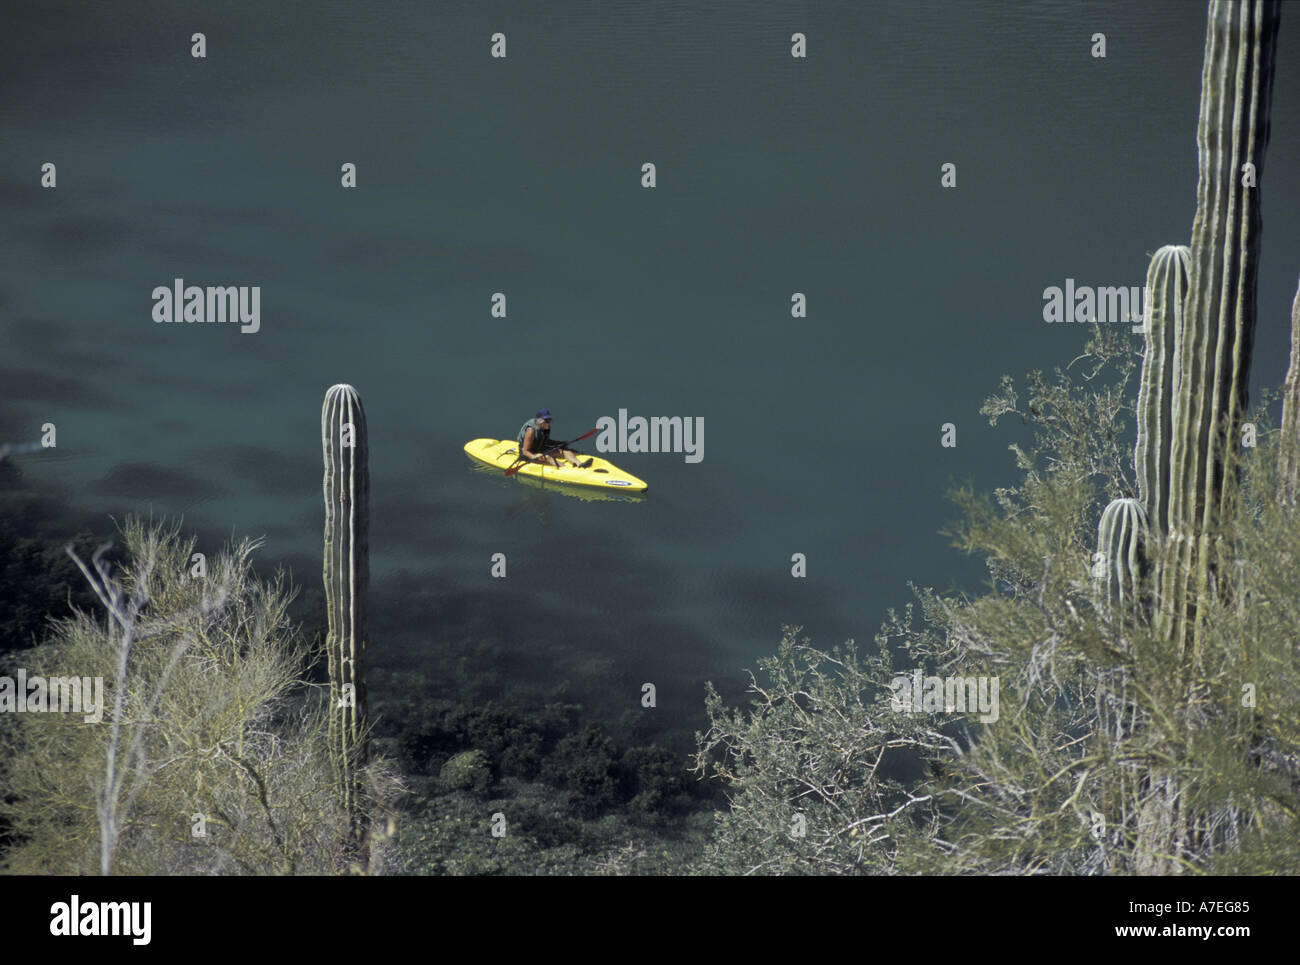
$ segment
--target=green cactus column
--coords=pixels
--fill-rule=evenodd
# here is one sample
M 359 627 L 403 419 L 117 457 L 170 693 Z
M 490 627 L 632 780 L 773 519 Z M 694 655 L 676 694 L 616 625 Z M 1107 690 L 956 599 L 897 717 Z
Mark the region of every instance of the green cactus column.
M 1290 363 L 1284 384 L 1283 411 L 1279 450 L 1279 501 L 1286 505 L 1294 506 L 1300 493 L 1300 287 L 1298 287 L 1292 306 Z
M 1139 484 L 1153 534 L 1158 533 L 1154 586 L 1157 630 L 1188 668 L 1202 631 L 1196 602 L 1216 590 L 1212 565 L 1213 547 L 1236 508 L 1238 458 L 1254 334 L 1260 227 L 1258 187 L 1267 139 L 1278 20 L 1277 0 L 1209 0 L 1198 133 L 1199 175 L 1186 302 L 1182 325 L 1172 324 L 1169 297 L 1177 293 L 1180 256 L 1159 260 L 1173 270 L 1164 287 L 1149 280 L 1150 296 L 1161 310 L 1152 313 L 1139 402 L 1139 443 L 1135 457 Z M 1139 874 L 1176 874 L 1198 823 L 1175 768 L 1155 763 L 1144 777 L 1146 796 L 1136 811 L 1134 870 Z
M 1194 600 L 1210 587 L 1211 540 L 1230 516 L 1237 486 L 1232 484 L 1245 406 L 1254 334 L 1260 229 L 1259 184 L 1267 141 L 1279 12 L 1277 0 L 1210 0 L 1198 128 L 1199 178 L 1191 248 L 1191 282 L 1176 385 L 1171 400 L 1172 445 L 1170 462 L 1169 551 L 1160 576 L 1164 631 L 1184 655 L 1194 646 L 1199 633 Z
M 324 580 L 328 614 L 328 637 L 327 642 L 331 704 L 329 742 L 343 804 L 349 816 L 354 844 L 359 844 L 364 834 L 363 787 L 360 773 L 367 760 L 365 664 L 366 636 L 366 602 L 368 583 L 368 512 L 369 490 L 367 430 L 364 412 L 357 392 L 351 385 L 337 384 L 327 391 L 322 410 L 323 486 L 325 506 L 324 549 Z
M 1099 523 L 1098 542 L 1099 565 L 1094 572 L 1102 595 L 1124 618 L 1141 615 L 1144 598 L 1144 583 L 1149 536 L 1147 515 L 1141 503 L 1132 499 L 1122 498 L 1112 501 L 1106 508 Z
M 1172 401 L 1179 389 L 1179 367 L 1186 323 L 1185 310 L 1190 271 L 1190 249 L 1185 246 L 1166 245 L 1157 251 L 1149 264 L 1146 281 L 1147 311 L 1145 322 L 1145 349 L 1137 406 L 1137 437 L 1135 459 L 1139 496 L 1152 532 L 1159 539 L 1169 532 L 1170 453 L 1172 432 Z

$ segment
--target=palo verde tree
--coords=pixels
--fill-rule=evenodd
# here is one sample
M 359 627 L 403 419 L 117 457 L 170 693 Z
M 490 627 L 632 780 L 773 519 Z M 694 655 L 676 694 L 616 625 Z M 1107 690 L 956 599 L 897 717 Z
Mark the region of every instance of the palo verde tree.
M 79 611 L 55 622 L 48 641 L 22 655 L 28 680 L 71 676 L 102 680 L 100 715 L 53 713 L 0 714 L 0 783 L 8 792 L 0 805 L 12 839 L 0 862 L 8 872 L 51 874 L 317 874 L 348 870 L 349 814 L 339 805 L 327 739 L 328 711 L 306 679 L 310 650 L 286 618 L 291 596 L 280 577 L 269 585 L 254 578 L 250 563 L 258 542 L 246 540 L 209 559 L 197 556 L 195 540 L 181 540 L 178 530 L 127 519 L 124 529 L 127 559 L 119 568 L 107 563 L 102 547 L 90 561 L 75 558 L 104 608 L 102 615 Z M 398 784 L 381 762 L 367 771 L 372 799 L 383 800 Z

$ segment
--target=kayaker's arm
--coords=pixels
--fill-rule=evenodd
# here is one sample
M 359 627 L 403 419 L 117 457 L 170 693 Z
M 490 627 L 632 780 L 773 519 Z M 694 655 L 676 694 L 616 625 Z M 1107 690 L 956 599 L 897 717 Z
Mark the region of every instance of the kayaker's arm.
M 531 426 L 526 429 L 524 437 L 520 447 L 520 456 L 530 462 L 540 462 L 552 466 L 558 466 L 556 460 L 545 453 L 538 453 L 531 450 L 536 441 L 536 432 Z

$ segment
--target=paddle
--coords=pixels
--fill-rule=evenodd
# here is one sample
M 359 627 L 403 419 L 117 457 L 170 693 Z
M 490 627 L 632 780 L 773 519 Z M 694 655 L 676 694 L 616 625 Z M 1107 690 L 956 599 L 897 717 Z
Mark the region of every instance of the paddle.
M 575 443 L 583 441 L 593 435 L 598 431 L 598 427 L 591 429 L 587 432 L 573 440 L 569 442 L 562 442 L 547 447 L 540 455 L 544 455 L 556 450 L 565 448 Z M 505 476 L 510 476 L 516 473 L 528 463 L 520 456 L 512 466 L 505 471 Z

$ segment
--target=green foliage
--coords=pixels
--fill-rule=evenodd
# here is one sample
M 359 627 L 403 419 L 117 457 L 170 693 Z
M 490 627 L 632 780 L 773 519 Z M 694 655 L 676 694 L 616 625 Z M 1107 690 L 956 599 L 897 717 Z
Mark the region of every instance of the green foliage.
M 710 874 L 880 874 L 894 872 L 900 859 L 914 851 L 939 816 L 924 779 L 907 779 L 908 772 L 921 773 L 923 763 L 952 754 L 953 741 L 937 729 L 936 722 L 892 710 L 888 682 L 893 675 L 890 655 L 881 637 L 878 650 L 860 658 L 852 642 L 827 655 L 798 640 L 798 628 L 786 628 L 777 656 L 759 661 L 765 680 L 749 674 L 754 702 L 749 710 L 727 710 L 710 682 L 705 703 L 712 725 L 700 736 L 696 772 L 728 781 L 731 810 L 718 814 L 714 840 L 700 869 Z
M 720 816 L 702 871 L 728 873 L 1145 873 L 1160 865 L 1201 873 L 1300 873 L 1300 650 L 1294 644 L 1299 615 L 1300 514 L 1278 504 L 1275 436 L 1260 413 L 1258 447 L 1244 451 L 1242 510 L 1232 529 L 1214 533 L 1216 590 L 1198 601 L 1205 623 L 1204 647 L 1181 657 L 1142 614 L 1121 613 L 1090 573 L 1098 518 L 1109 499 L 1133 496 L 1119 394 L 1134 366 L 1117 338 L 1103 330 L 1088 345 L 1082 385 L 1032 375 L 1029 405 L 1022 409 L 1010 379 L 984 409 L 992 418 L 1015 413 L 1036 429 L 1033 446 L 1013 448 L 1023 480 L 988 499 L 964 488 L 953 495 L 964 516 L 952 531 L 957 546 L 986 558 L 993 586 L 974 600 L 916 588 L 917 606 L 888 616 L 870 658 L 818 651 L 787 632 L 777 655 L 761 664 L 769 680 L 752 684 L 749 710 L 727 710 L 709 687 L 710 732 L 699 736 L 700 767 L 727 781 L 731 808 Z M 964 731 L 942 715 L 895 714 L 886 689 L 897 666 L 941 675 L 996 676 L 1000 683 L 1000 715 L 982 726 L 968 713 Z M 791 837 L 792 819 L 798 809 L 807 817 L 807 838 Z M 1168 854 L 1147 854 L 1144 841 L 1168 840 Z
M 1008 446 L 1016 456 L 1017 467 L 1026 471 L 1026 488 L 1044 472 L 1099 484 L 1104 501 L 1137 496 L 1133 467 L 1133 444 L 1125 418 L 1134 412 L 1129 386 L 1142 354 L 1133 348 L 1126 327 L 1094 325 L 1086 350 L 1064 369 L 1057 368 L 1051 381 L 1040 370 L 1028 373 L 1028 397 L 1022 405 L 1011 376 L 1002 377 L 1000 393 L 987 399 L 981 411 L 994 427 L 1004 415 L 1015 415 L 1034 429 L 1033 459 L 1019 444 Z M 1080 363 L 1081 386 L 1072 381 L 1068 372 Z M 998 497 L 1015 490 L 997 490 Z
M 1142 873 L 1160 865 L 1186 871 L 1208 871 L 1227 859 L 1240 869 L 1277 870 L 1289 860 L 1280 853 L 1272 865 L 1252 864 L 1237 847 L 1244 834 L 1268 841 L 1296 834 L 1297 684 L 1300 680 L 1291 617 L 1274 618 L 1272 601 L 1296 598 L 1296 573 L 1277 561 L 1300 558 L 1300 518 L 1276 505 L 1273 439 L 1260 412 L 1261 445 L 1246 452 L 1243 495 L 1254 511 L 1214 534 L 1216 588 L 1196 601 L 1210 628 L 1206 647 L 1185 660 L 1146 619 L 1133 624 L 1082 576 L 1090 544 L 1076 536 L 1099 510 L 1084 463 L 1056 463 L 1042 474 L 1035 469 L 1045 451 L 1069 445 L 1050 441 L 1031 455 L 1024 485 L 1001 496 L 1001 513 L 963 493 L 969 519 L 958 533 L 959 546 L 987 557 L 998 581 L 994 594 L 942 612 L 941 631 L 969 656 L 1000 670 L 1004 705 L 1017 709 L 982 734 L 975 747 L 953 769 L 947 793 L 963 803 L 945 834 L 955 846 L 948 867 L 960 871 Z M 1076 414 L 1061 424 L 1087 424 L 1086 413 L 1110 408 L 1096 393 L 1069 393 L 1061 403 Z M 1168 854 L 1144 855 L 1142 845 L 1160 820 L 1171 823 Z M 1261 706 L 1242 707 L 1243 687 L 1253 683 Z M 1266 747 L 1274 763 L 1260 763 Z M 1261 713 L 1267 691 L 1271 713 Z
M 621 760 L 622 783 L 621 788 L 623 797 L 628 798 L 630 809 L 645 816 L 677 814 L 688 810 L 691 805 L 687 777 L 679 760 L 665 748 L 655 745 L 628 748 Z
M 13 844 L 3 856 L 3 870 L 18 873 L 88 874 L 107 869 L 122 874 L 321 873 L 337 870 L 348 821 L 337 804 L 327 745 L 325 709 L 303 682 L 308 650 L 284 618 L 289 599 L 280 576 L 273 585 L 252 578 L 250 558 L 257 544 L 247 540 L 209 561 L 207 577 L 190 576 L 194 540 L 182 541 L 177 532 L 128 519 L 124 531 L 128 561 L 104 586 L 121 590 L 115 604 L 127 623 L 79 612 L 59 622 L 47 644 L 24 655 L 27 674 L 103 677 L 105 710 L 100 724 L 69 713 L 5 714 L 0 722 L 0 781 L 10 792 L 0 808 L 13 830 Z M 390 799 L 397 784 L 380 763 L 371 775 L 382 796 Z

